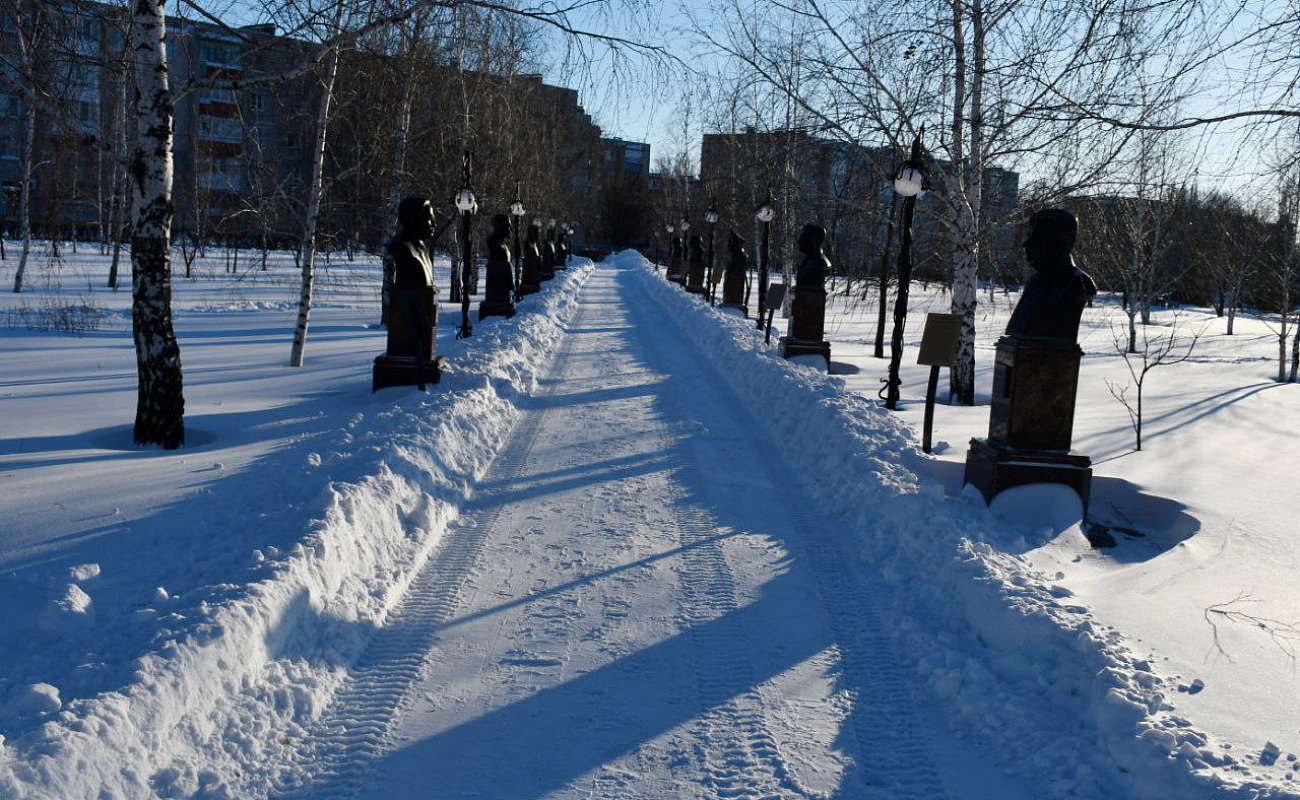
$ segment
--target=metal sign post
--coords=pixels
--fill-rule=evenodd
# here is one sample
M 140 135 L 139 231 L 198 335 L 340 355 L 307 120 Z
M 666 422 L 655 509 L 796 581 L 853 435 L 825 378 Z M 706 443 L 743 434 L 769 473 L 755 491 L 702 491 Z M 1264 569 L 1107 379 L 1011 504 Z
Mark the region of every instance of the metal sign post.
M 772 284 L 768 288 L 765 300 L 766 319 L 765 324 L 765 344 L 770 344 L 770 337 L 774 313 L 776 309 L 782 305 L 786 290 L 786 285 L 782 284 Z
M 922 365 L 929 365 L 931 369 L 927 389 L 923 431 L 923 452 L 929 454 L 932 449 L 932 434 L 934 411 L 940 367 L 951 367 L 957 357 L 962 320 L 962 316 L 957 314 L 929 313 L 925 325 L 917 364 Z

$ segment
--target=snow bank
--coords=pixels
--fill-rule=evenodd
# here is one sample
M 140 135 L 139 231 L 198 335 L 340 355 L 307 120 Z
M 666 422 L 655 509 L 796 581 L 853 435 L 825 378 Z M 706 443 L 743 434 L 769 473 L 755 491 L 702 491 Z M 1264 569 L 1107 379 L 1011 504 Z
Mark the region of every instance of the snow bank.
M 1060 534 L 1061 521 L 1073 511 L 1057 497 L 1041 498 L 1057 531 L 1033 530 L 992 513 L 972 487 L 949 499 L 937 483 L 917 477 L 924 459 L 913 431 L 878 404 L 847 391 L 840 379 L 788 363 L 750 322 L 707 306 L 657 275 L 637 252 L 624 251 L 610 261 L 633 272 L 669 323 L 692 339 L 720 377 L 766 426 L 793 475 L 811 476 L 803 486 L 843 527 L 825 534 L 855 536 L 872 579 L 887 582 L 894 607 L 881 615 L 897 619 L 897 634 L 925 680 L 955 714 L 961 730 L 1019 758 L 1020 769 L 1056 797 L 1113 798 L 1236 798 L 1282 796 L 1262 787 L 1228 782 L 1210 767 L 1233 769 L 1233 759 L 1208 749 L 1205 737 L 1173 714 L 1165 698 L 1171 688 L 1124 645 L 1118 632 L 1101 626 L 1049 576 L 1035 574 L 1013 545 L 1048 535 L 1078 535 L 1077 527 Z
M 229 588 L 220 603 L 202 603 L 192 616 L 166 611 L 175 598 L 159 586 L 147 615 L 165 614 L 156 650 L 138 659 L 127 685 L 94 697 L 61 703 L 57 688 L 36 682 L 12 698 L 9 714 L 45 714 L 45 724 L 8 742 L 0 737 L 0 797 L 43 798 L 241 797 L 264 792 L 275 777 L 275 758 L 314 717 L 439 540 L 518 416 L 517 402 L 531 391 L 575 310 L 577 292 L 592 270 L 589 261 L 560 274 L 538 294 L 524 299 L 514 319 L 480 322 L 470 340 L 438 343 L 450 362 L 441 382 L 428 395 L 405 389 L 386 389 L 350 419 L 334 420 L 335 432 L 313 440 L 297 469 L 262 476 L 271 502 L 281 481 L 285 492 L 317 494 L 316 500 L 298 509 L 281 497 L 276 525 L 296 526 L 290 548 L 260 547 L 248 556 L 257 581 Z M 264 525 L 271 509 L 233 495 L 208 506 L 225 505 L 231 524 Z M 93 617 L 92 599 L 75 584 L 68 584 L 55 626 Z M 95 564 L 74 568 L 73 579 L 89 580 L 100 572 Z

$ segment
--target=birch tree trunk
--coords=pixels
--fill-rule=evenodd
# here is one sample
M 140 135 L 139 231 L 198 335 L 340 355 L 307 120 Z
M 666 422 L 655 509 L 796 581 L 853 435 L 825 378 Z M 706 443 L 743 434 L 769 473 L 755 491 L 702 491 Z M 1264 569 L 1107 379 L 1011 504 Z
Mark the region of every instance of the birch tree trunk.
M 35 104 L 32 98 L 25 94 L 23 98 L 23 134 L 20 169 L 21 173 L 20 183 L 19 220 L 22 245 L 13 290 L 16 294 L 21 292 L 26 268 L 32 247 L 32 233 L 30 219 L 31 188 L 34 162 L 35 114 Z
M 984 140 L 982 98 L 983 82 L 986 64 L 983 0 L 972 0 L 971 11 L 973 68 L 970 83 L 969 149 L 966 154 L 965 192 L 958 195 L 957 251 L 953 271 L 953 292 L 951 312 L 962 316 L 958 354 L 950 373 L 950 392 L 961 405 L 973 406 L 975 402 L 975 314 L 977 306 L 977 286 L 980 256 L 980 226 L 982 211 Z M 958 41 L 961 41 L 960 20 L 954 19 L 958 29 Z
M 123 71 L 118 94 L 117 110 L 115 115 L 110 206 L 110 231 L 112 243 L 112 255 L 107 286 L 117 292 L 119 267 L 123 235 L 123 216 L 126 204 L 124 194 L 128 191 L 124 184 L 120 166 L 125 160 L 125 152 L 127 85 L 126 73 Z
M 291 355 L 290 366 L 296 368 L 303 366 L 314 280 L 314 267 L 316 252 L 316 232 L 323 189 L 323 173 L 328 121 L 338 63 L 338 53 L 336 47 L 329 52 L 326 58 L 318 115 L 310 192 L 307 208 L 302 249 L 300 302 Z M 336 36 L 341 29 L 345 1 L 339 0 L 336 7 L 334 20 L 330 30 L 330 38 Z
M 169 450 L 184 443 L 184 404 L 180 355 L 171 320 L 170 228 L 172 216 L 172 129 L 173 101 L 169 87 L 165 43 L 165 0 L 133 0 L 129 51 L 134 55 L 137 134 L 129 171 L 133 219 L 133 331 L 138 367 L 138 396 L 133 438 L 137 444 L 158 444 Z
M 1293 335 L 1291 346 L 1291 361 L 1288 382 L 1292 383 L 1296 383 L 1300 369 L 1300 321 L 1295 326 L 1295 331 Z
M 976 233 L 969 193 L 965 139 L 966 133 L 965 122 L 967 79 L 967 58 L 964 34 L 964 11 L 961 0 L 952 0 L 954 64 L 951 148 L 954 189 L 951 200 L 954 226 L 951 312 L 963 317 L 957 357 L 950 371 L 950 392 L 960 404 L 974 405 L 974 314 L 977 302 L 975 237 Z

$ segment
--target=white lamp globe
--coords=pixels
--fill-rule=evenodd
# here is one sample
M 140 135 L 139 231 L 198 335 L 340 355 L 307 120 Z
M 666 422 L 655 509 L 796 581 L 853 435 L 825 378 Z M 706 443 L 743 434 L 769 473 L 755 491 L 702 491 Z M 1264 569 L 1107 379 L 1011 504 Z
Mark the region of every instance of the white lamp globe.
M 920 169 L 914 165 L 906 163 L 899 168 L 894 181 L 894 190 L 902 197 L 916 197 L 923 191 L 924 178 Z
M 457 193 L 455 199 L 455 204 L 458 210 L 464 213 L 474 214 L 477 210 L 477 201 L 471 189 L 467 188 L 462 188 Z
M 517 200 L 510 206 L 511 214 L 516 217 L 521 217 L 526 214 L 526 210 L 521 201 Z

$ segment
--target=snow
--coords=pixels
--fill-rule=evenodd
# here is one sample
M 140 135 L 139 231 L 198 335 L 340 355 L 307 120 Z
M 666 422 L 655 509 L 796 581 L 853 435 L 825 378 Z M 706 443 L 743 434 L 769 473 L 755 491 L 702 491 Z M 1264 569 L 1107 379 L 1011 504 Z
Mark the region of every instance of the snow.
M 130 445 L 134 381 L 127 292 L 101 289 L 107 258 L 64 246 L 62 259 L 37 258 L 25 294 L 3 298 L 0 472 L 0 797 L 400 796 L 436 763 L 450 788 L 496 796 L 686 796 L 719 793 L 819 796 L 881 790 L 892 796 L 1236 798 L 1297 796 L 1300 700 L 1294 667 L 1297 543 L 1290 533 L 1300 473 L 1296 387 L 1271 383 L 1276 346 L 1262 322 L 1243 317 L 1231 339 L 1206 315 L 1177 324 L 1206 329 L 1192 361 L 1150 373 L 1145 451 L 1134 454 L 1126 415 L 1104 386 L 1127 373 L 1110 340 L 1118 309 L 1106 302 L 1087 312 L 1075 447 L 1096 463 L 1090 522 L 1103 524 L 1117 545 L 1095 550 L 1083 533 L 1079 498 L 1057 486 L 1019 487 L 986 504 L 959 480 L 967 438 L 985 434 L 987 408 L 938 407 L 934 457 L 917 446 L 926 369 L 904 362 L 902 413 L 885 412 L 876 397 L 885 362 L 868 357 L 875 312 L 836 301 L 827 314 L 833 374 L 785 361 L 751 324 L 682 293 L 632 252 L 559 274 L 512 319 L 478 322 L 469 341 L 453 340 L 459 310 L 441 306 L 438 348 L 451 364 L 440 386 L 369 393 L 370 360 L 380 352 L 374 258 L 322 264 L 305 368 L 287 368 L 297 287 L 291 258 L 275 253 L 266 273 L 248 252 L 230 275 L 220 253 L 196 262 L 197 280 L 174 280 L 188 406 L 186 447 L 168 452 Z M 983 304 L 977 393 L 987 403 L 992 346 L 1015 296 Z M 75 335 L 24 326 L 41 312 L 75 300 L 98 325 Z M 946 297 L 916 286 L 907 350 L 912 354 L 926 310 L 942 310 Z M 460 620 L 422 640 L 405 621 Z M 356 745 L 340 743 L 335 723 L 362 727 Z M 466 543 L 494 543 L 482 559 Z

